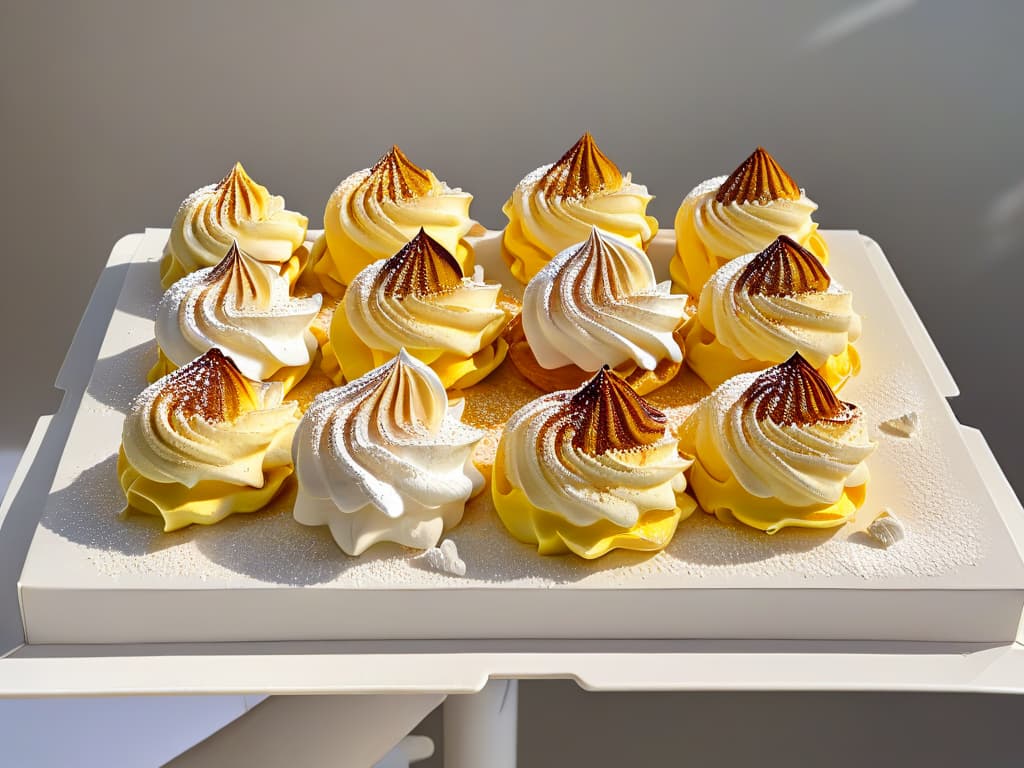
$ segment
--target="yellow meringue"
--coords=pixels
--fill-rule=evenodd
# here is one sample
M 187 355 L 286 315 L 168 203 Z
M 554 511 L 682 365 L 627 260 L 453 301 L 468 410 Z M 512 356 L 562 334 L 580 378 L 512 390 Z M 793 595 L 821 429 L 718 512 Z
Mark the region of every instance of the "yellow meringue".
M 680 450 L 696 457 L 690 475 L 690 484 L 701 508 L 723 519 L 732 518 L 772 535 L 786 526 L 826 528 L 843 525 L 864 501 L 868 472 L 865 461 L 874 449 L 860 408 L 838 399 L 818 372 L 797 353 L 789 361 L 762 372 L 741 374 L 726 381 L 702 401 L 680 429 Z
M 492 473 L 492 498 L 502 523 L 518 540 L 537 546 L 539 554 L 573 553 L 585 559 L 595 559 L 616 548 L 639 551 L 659 551 L 669 543 L 680 520 L 691 514 L 697 505 L 685 492 L 684 471 L 690 464 L 679 456 L 676 439 L 666 434 L 666 419 L 606 366 L 579 390 L 555 392 L 533 401 L 515 413 L 506 424 L 498 446 Z
M 216 266 L 234 241 L 257 260 L 272 265 L 293 285 L 306 264 L 309 255 L 304 245 L 308 222 L 307 216 L 285 209 L 284 197 L 271 195 L 267 189 L 250 178 L 239 162 L 219 183 L 201 188 L 188 197 L 181 205 L 174 219 L 161 266 L 161 285 L 165 289 L 182 277 L 196 270 Z
M 118 476 L 130 509 L 162 517 L 167 532 L 195 523 L 212 524 L 235 512 L 252 512 L 268 504 L 292 472 L 291 441 L 301 415 L 296 402 L 282 403 L 283 389 L 280 383 L 263 384 L 246 379 L 230 359 L 215 348 L 151 385 L 136 398 L 125 420 L 118 462 Z
M 682 202 L 675 219 L 676 249 L 670 264 L 670 273 L 676 288 L 684 293 L 698 296 L 704 284 L 718 268 L 728 261 L 741 255 L 762 250 L 781 234 L 789 236 L 811 252 L 825 265 L 828 260 L 828 248 L 811 216 L 817 207 L 765 149 L 758 147 L 732 174 L 707 180 L 692 190 Z
M 525 284 L 558 253 L 587 239 L 592 229 L 597 227 L 644 250 L 658 231 L 658 220 L 646 214 L 647 205 L 653 198 L 645 186 L 632 183 L 630 174 L 623 175 L 616 166 L 598 147 L 588 131 L 555 164 L 542 166 L 521 180 L 502 209 L 508 220 L 502 239 L 503 257 L 516 279 Z
M 373 262 L 391 257 L 422 229 L 454 256 L 465 275 L 473 269 L 472 246 L 464 239 L 476 223 L 468 215 L 473 196 L 457 188 L 451 188 L 431 171 L 417 167 L 396 145 L 372 167 L 352 174 L 340 183 L 329 199 L 324 214 L 324 235 L 314 244 L 312 260 L 314 271 L 329 294 L 339 296 L 358 273 Z
M 830 276 L 815 256 L 783 234 L 763 251 L 738 257 L 720 267 L 702 289 L 695 321 L 688 326 L 685 343 L 687 365 L 712 388 L 739 373 L 757 371 L 784 362 L 797 351 L 837 390 L 860 369 L 860 358 L 852 344 L 860 335 L 861 320 L 852 307 L 852 295 Z
M 482 380 L 504 360 L 509 345 L 501 335 L 511 316 L 511 308 L 501 299 L 501 286 L 464 277 L 459 262 L 423 229 L 397 253 L 387 260 L 371 263 L 353 279 L 332 319 L 328 343 L 324 345 L 322 367 L 335 384 L 353 380 L 393 358 L 402 349 L 431 367 L 447 389 L 468 387 Z

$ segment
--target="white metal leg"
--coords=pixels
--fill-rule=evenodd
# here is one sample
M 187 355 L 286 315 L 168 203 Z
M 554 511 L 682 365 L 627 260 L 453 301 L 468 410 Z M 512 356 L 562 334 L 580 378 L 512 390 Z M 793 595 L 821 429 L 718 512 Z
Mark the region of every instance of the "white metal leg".
M 515 768 L 517 760 L 517 734 L 518 680 L 491 680 L 477 694 L 450 695 L 444 705 L 444 768 Z

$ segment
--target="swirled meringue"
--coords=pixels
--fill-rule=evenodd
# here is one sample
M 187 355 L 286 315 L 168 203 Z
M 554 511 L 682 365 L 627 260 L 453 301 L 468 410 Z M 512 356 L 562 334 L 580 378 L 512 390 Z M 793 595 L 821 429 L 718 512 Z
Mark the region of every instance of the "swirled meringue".
M 248 380 L 219 349 L 213 349 L 148 387 L 135 399 L 125 420 L 118 462 L 119 478 L 130 508 L 163 517 L 165 532 L 195 523 L 212 525 L 233 512 L 252 512 L 268 504 L 292 472 L 290 445 L 301 414 L 295 402 L 283 402 L 283 385 Z
M 356 379 L 389 360 L 402 349 L 432 367 L 446 388 L 463 388 L 479 382 L 503 361 L 509 345 L 500 335 L 508 323 L 511 311 L 506 303 L 499 304 L 501 285 L 464 277 L 459 263 L 423 229 L 392 258 L 370 264 L 354 278 L 332 320 L 328 341 L 323 350 L 323 369 L 336 383 Z
M 429 367 L 403 351 L 394 359 L 353 382 L 317 396 L 299 426 L 293 450 L 299 485 L 293 516 L 303 525 L 327 525 L 339 546 L 349 555 L 358 555 L 375 543 L 387 541 L 424 549 L 436 546 L 443 533 L 460 522 L 467 500 L 483 489 L 484 480 L 471 461 L 471 452 L 484 434 L 460 422 L 464 400 L 452 406 L 438 377 Z
M 175 216 L 161 266 L 161 282 L 164 289 L 188 273 L 218 264 L 229 247 L 235 241 L 256 259 L 272 265 L 293 285 L 309 256 L 304 245 L 308 222 L 307 216 L 285 209 L 284 197 L 271 195 L 267 189 L 250 178 L 239 162 L 219 183 L 201 188 L 184 200 Z
M 817 207 L 765 149 L 758 147 L 732 174 L 707 180 L 691 191 L 682 202 L 675 220 L 676 250 L 669 267 L 673 281 L 680 291 L 698 295 L 704 284 L 722 264 L 741 255 L 762 250 L 781 234 L 786 234 L 813 253 L 823 264 L 827 264 L 828 248 L 811 217 Z
M 160 358 L 150 375 L 150 382 L 213 348 L 218 348 L 230 357 L 244 376 L 259 381 L 280 380 L 286 392 L 306 374 L 317 350 L 317 342 L 310 329 L 321 307 L 322 299 L 319 294 L 306 298 L 291 298 L 287 280 L 274 268 L 257 260 L 233 243 L 221 262 L 215 267 L 196 271 L 176 282 L 163 296 L 158 307 L 155 329 Z
M 683 493 L 686 487 L 683 473 L 690 463 L 679 456 L 676 440 L 666 433 L 666 417 L 640 397 L 606 366 L 579 390 L 551 393 L 527 404 L 508 420 L 498 446 L 492 476 L 492 497 L 504 526 L 520 541 L 537 545 L 540 554 L 571 552 L 588 559 L 598 558 L 615 548 L 652 552 L 666 547 L 680 521 L 694 511 L 695 502 Z
M 657 283 L 650 261 L 642 249 L 594 227 L 587 239 L 564 250 L 538 272 L 526 287 L 523 299 L 522 322 L 527 341 L 540 367 L 551 369 L 573 365 L 585 371 L 594 372 L 606 364 L 616 369 L 626 363 L 645 370 L 654 370 L 665 358 L 678 364 L 682 359 L 683 353 L 674 335 L 686 318 L 686 295 L 672 295 L 669 282 Z
M 473 196 L 440 180 L 431 171 L 417 167 L 396 145 L 372 167 L 353 173 L 340 183 L 329 199 L 324 214 L 324 233 L 313 248 L 314 270 L 329 293 L 339 296 L 359 272 L 375 261 L 391 257 L 422 229 L 456 257 L 464 273 L 471 271 L 473 257 L 471 245 L 464 239 L 475 224 L 468 214 Z
M 519 282 L 526 283 L 555 255 L 588 237 L 593 227 L 598 227 L 644 250 L 659 230 L 657 219 L 646 215 L 647 204 L 653 199 L 645 186 L 633 183 L 630 174 L 623 175 L 616 166 L 598 147 L 588 131 L 554 164 L 542 166 L 521 180 L 502 209 L 509 221 L 502 238 L 503 257 Z
M 720 267 L 702 289 L 696 321 L 687 328 L 686 357 L 688 364 L 711 388 L 738 373 L 760 370 L 784 362 L 797 352 L 822 374 L 832 388 L 837 390 L 860 369 L 859 356 L 852 344 L 860 335 L 861 319 L 852 309 L 852 295 L 830 276 L 815 256 L 783 234 L 763 251 L 738 257 Z
M 788 361 L 763 372 L 741 374 L 726 381 L 702 401 L 680 429 L 680 449 L 696 457 L 689 480 L 701 508 L 724 519 L 730 517 L 771 534 L 787 526 L 826 528 L 844 524 L 864 501 L 868 472 L 865 462 L 876 446 L 869 438 L 867 424 L 859 407 L 840 401 L 817 371 L 797 353 Z

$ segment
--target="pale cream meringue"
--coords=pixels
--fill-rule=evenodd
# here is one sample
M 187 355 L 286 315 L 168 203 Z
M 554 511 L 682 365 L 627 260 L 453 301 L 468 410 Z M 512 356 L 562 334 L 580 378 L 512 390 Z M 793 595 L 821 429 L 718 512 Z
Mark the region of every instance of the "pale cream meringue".
M 196 271 L 178 281 L 166 291 L 159 304 L 155 324 L 155 336 L 163 359 L 150 375 L 167 373 L 167 368 L 179 367 L 212 348 L 219 348 L 233 360 L 245 377 L 262 381 L 273 379 L 284 380 L 286 391 L 309 369 L 317 349 L 317 342 L 310 329 L 321 307 L 322 297 L 318 294 L 308 298 L 294 298 L 290 294 L 288 281 L 273 267 L 256 259 L 233 243 L 221 262 L 215 267 Z
M 174 218 L 161 267 L 161 282 L 165 289 L 185 275 L 199 269 L 215 266 L 233 242 L 237 241 L 242 248 L 258 260 L 272 265 L 293 284 L 308 257 L 304 245 L 308 223 L 307 216 L 285 209 L 284 197 L 269 194 L 268 189 L 250 178 L 239 162 L 219 183 L 201 188 L 185 199 Z
M 452 405 L 438 376 L 427 366 L 402 350 L 394 359 L 353 382 L 319 395 L 304 415 L 292 447 L 300 486 L 294 509 L 295 520 L 306 525 L 327 525 L 342 551 L 356 556 L 377 542 L 387 541 L 423 549 L 436 546 L 442 535 L 461 520 L 467 500 L 484 488 L 483 478 L 471 462 L 471 453 L 484 434 L 460 422 L 464 400 Z

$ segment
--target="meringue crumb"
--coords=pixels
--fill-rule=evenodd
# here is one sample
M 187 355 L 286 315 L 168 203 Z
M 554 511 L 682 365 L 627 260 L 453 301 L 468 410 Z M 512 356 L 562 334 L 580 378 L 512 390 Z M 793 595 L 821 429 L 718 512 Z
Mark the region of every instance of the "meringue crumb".
M 904 438 L 908 438 L 914 435 L 918 430 L 920 426 L 920 418 L 918 412 L 910 412 L 895 418 L 885 421 L 879 424 L 879 428 L 885 433 L 890 435 Z
M 459 556 L 455 542 L 449 538 L 440 543 L 440 547 L 431 547 L 424 552 L 423 557 L 428 566 L 434 570 L 461 577 L 466 575 L 466 564 Z
M 904 525 L 889 508 L 883 508 L 866 530 L 867 534 L 881 544 L 884 548 L 888 548 L 905 538 L 906 533 Z

